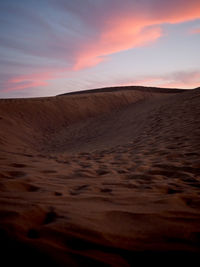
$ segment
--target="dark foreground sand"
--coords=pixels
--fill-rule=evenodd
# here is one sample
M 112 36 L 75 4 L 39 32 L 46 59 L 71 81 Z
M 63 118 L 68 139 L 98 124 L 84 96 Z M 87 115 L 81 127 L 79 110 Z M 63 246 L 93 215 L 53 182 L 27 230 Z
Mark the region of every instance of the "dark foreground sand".
M 182 91 L 147 88 L 115 88 L 99 91 L 45 98 L 0 100 L 0 230 L 1 260 L 6 259 L 5 266 L 139 266 L 143 263 L 156 265 L 175 264 L 174 259 L 178 259 L 180 263 L 191 263 L 199 259 L 200 251 L 200 89 Z

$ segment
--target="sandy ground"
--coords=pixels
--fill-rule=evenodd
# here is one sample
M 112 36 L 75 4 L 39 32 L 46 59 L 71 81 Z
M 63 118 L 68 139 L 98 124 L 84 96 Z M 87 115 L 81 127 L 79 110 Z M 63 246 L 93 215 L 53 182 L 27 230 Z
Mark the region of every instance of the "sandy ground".
M 165 264 L 175 258 L 181 261 L 190 263 L 200 256 L 200 89 L 181 91 L 141 88 L 123 88 L 115 91 L 114 89 L 46 98 L 0 100 L 0 239 L 2 255 L 7 261 L 7 266 L 17 265 L 22 266 L 90 266 L 137 266 L 136 261 L 142 263 L 156 263 L 161 255 Z

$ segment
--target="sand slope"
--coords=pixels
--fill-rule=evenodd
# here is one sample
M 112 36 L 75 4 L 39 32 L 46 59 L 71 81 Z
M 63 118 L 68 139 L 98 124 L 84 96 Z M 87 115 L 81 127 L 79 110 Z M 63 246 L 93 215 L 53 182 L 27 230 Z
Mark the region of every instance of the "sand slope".
M 78 94 L 72 94 L 48 98 L 0 100 L 0 227 L 1 242 L 5 256 L 7 251 L 13 254 L 13 258 L 7 258 L 8 263 L 17 262 L 26 265 L 26 259 L 34 267 L 40 257 L 40 263 L 50 266 L 134 266 L 136 259 L 149 263 L 150 259 L 155 263 L 158 254 L 169 260 L 175 255 L 185 261 L 187 257 L 194 259 L 200 252 L 200 130 L 200 90 L 181 91 L 150 88 L 118 88 Z

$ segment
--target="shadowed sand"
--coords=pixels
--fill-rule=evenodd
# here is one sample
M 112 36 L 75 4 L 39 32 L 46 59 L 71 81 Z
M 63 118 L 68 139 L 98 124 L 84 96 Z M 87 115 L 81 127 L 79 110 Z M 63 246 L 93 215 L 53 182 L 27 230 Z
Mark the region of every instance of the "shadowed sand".
M 9 266 L 15 263 L 25 266 L 29 260 L 29 266 L 42 265 L 53 266 L 135 266 L 136 261 L 143 263 L 155 262 L 162 255 L 169 264 L 175 256 L 180 261 L 190 263 L 198 257 L 200 248 L 200 89 L 188 90 L 180 90 L 134 87 L 111 88 L 46 98 L 24 99 L 0 99 L 0 239 L 3 255 Z

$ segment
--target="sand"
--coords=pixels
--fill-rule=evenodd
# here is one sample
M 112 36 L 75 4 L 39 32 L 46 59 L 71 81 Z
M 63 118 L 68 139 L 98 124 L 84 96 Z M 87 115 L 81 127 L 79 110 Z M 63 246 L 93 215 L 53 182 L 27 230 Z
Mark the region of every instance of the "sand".
M 171 264 L 173 259 L 190 263 L 199 257 L 200 249 L 200 89 L 188 90 L 181 90 L 134 87 L 112 88 L 45 98 L 21 99 L 0 99 L 0 238 L 2 258 L 6 259 L 7 266 L 77 266 L 138 266 L 135 262 L 160 264 L 158 256 L 162 256 L 162 265 L 166 263 Z

